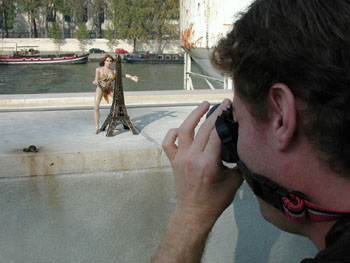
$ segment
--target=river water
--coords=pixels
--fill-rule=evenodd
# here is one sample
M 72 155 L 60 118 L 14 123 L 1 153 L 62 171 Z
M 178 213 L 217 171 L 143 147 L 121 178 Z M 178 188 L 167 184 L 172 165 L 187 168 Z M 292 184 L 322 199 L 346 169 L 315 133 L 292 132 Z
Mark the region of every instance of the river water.
M 92 84 L 95 74 L 95 70 L 98 66 L 98 62 L 88 62 L 87 64 L 69 65 L 4 65 L 0 66 L 0 94 L 27 94 L 50 93 L 57 93 L 94 92 L 96 87 Z M 180 64 L 132 64 L 122 63 L 122 72 L 139 76 L 139 82 L 135 83 L 128 79 L 123 78 L 123 83 L 124 91 L 140 91 L 163 90 L 179 90 L 183 89 L 183 75 L 184 65 Z M 208 89 L 208 87 L 202 79 L 193 79 L 194 83 L 195 89 Z M 198 66 L 192 62 L 192 72 L 200 72 Z

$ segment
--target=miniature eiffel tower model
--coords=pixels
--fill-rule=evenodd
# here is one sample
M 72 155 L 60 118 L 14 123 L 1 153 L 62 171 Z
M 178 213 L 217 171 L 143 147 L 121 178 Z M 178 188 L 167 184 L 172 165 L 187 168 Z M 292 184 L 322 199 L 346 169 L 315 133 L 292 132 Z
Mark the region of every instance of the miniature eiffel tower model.
M 113 95 L 113 100 L 110 112 L 102 126 L 101 125 L 100 131 L 104 131 L 108 125 L 106 136 L 109 137 L 113 136 L 113 132 L 118 124 L 123 124 L 123 127 L 131 130 L 134 135 L 138 134 L 129 117 L 127 114 L 124 98 L 124 94 L 123 89 L 122 80 L 121 59 L 119 54 L 116 60 L 116 76 Z

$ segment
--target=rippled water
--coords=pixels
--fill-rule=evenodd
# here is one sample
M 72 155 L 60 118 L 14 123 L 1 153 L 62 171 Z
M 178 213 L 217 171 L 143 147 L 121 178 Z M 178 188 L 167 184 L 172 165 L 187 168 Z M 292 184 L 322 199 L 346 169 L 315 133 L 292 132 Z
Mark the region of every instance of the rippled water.
M 90 62 L 86 64 L 70 65 L 4 65 L 0 66 L 0 94 L 25 94 L 48 93 L 85 92 L 93 92 L 96 87 L 92 84 L 95 74 L 95 70 L 98 66 L 98 62 Z M 131 64 L 123 63 L 122 66 L 123 73 L 134 74 L 139 76 L 139 82 L 137 83 L 127 79 L 123 79 L 123 86 L 125 91 L 173 90 L 179 90 L 183 89 L 183 65 L 175 64 Z M 194 80 L 197 89 L 208 88 L 202 80 Z M 199 72 L 198 67 L 192 63 L 192 71 Z

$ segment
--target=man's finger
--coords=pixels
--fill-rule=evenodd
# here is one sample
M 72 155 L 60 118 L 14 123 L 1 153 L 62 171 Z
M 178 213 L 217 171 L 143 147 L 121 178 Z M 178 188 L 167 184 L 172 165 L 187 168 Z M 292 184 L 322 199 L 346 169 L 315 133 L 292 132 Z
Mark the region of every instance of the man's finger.
M 188 149 L 191 145 L 193 140 L 194 132 L 195 127 L 197 126 L 199 122 L 202 117 L 207 111 L 209 108 L 209 103 L 205 101 L 200 104 L 196 109 L 192 111 L 189 115 L 184 121 L 179 128 L 178 133 L 178 144 L 180 149 L 184 149 L 184 150 Z
M 209 117 L 201 126 L 197 133 L 197 134 L 194 140 L 193 147 L 194 151 L 202 151 L 205 149 L 209 139 L 209 137 L 213 129 L 215 129 L 215 123 L 217 118 L 222 112 L 225 109 L 232 103 L 229 99 L 225 99 L 220 105 Z
M 214 160 L 221 159 L 221 142 L 220 138 L 217 133 L 216 129 L 213 129 L 210 134 L 209 139 L 204 150 L 204 152 Z
M 171 161 L 174 159 L 178 148 L 176 144 L 175 144 L 178 134 L 178 129 L 172 129 L 168 131 L 162 143 L 162 147 L 170 161 Z

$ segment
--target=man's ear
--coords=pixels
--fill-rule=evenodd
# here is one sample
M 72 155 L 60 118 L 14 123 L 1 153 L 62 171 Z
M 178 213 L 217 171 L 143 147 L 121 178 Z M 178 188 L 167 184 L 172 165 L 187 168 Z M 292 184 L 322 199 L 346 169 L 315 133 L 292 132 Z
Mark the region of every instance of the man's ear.
M 270 115 L 272 123 L 275 136 L 277 149 L 281 151 L 285 151 L 287 150 L 292 138 L 296 131 L 296 107 L 294 94 L 291 91 L 288 86 L 282 83 L 275 83 L 271 88 L 269 94 L 269 105 Z

